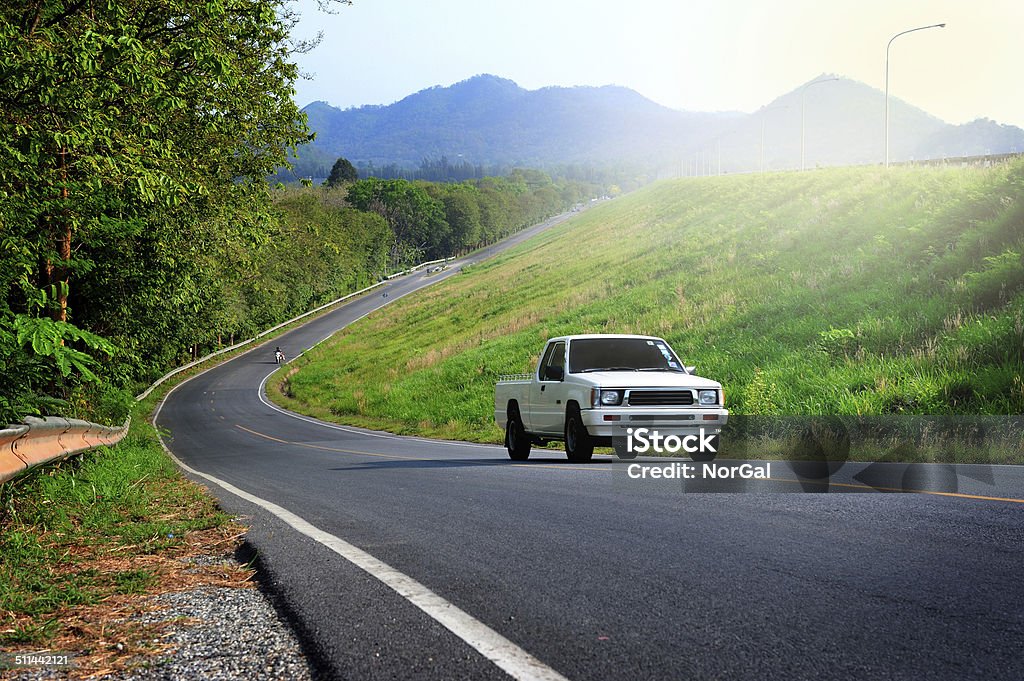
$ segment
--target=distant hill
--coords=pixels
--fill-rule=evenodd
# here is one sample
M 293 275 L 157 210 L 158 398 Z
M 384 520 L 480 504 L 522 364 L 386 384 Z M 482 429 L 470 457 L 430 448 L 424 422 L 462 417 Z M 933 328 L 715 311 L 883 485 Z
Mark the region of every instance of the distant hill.
M 884 93 L 860 82 L 823 73 L 806 84 L 777 98 L 758 111 L 744 117 L 725 133 L 708 135 L 701 148 L 712 157 L 716 167 L 720 149 L 723 171 L 757 170 L 760 166 L 762 130 L 764 142 L 764 168 L 769 169 L 799 168 L 801 163 L 801 109 L 804 121 L 804 167 L 869 164 L 884 161 L 884 135 L 885 105 Z M 1024 130 L 985 119 L 962 125 L 952 125 L 895 97 L 890 96 L 890 161 L 899 161 L 1009 153 L 1024 150 Z
M 509 165 L 543 168 L 571 164 L 631 164 L 664 174 L 692 173 L 696 170 L 734 172 L 758 170 L 762 164 L 762 130 L 764 167 L 772 169 L 800 167 L 801 102 L 805 108 L 805 162 L 806 166 L 874 163 L 883 160 L 884 93 L 862 83 L 842 78 L 791 91 L 751 114 L 678 111 L 656 104 L 630 89 L 618 86 L 524 89 L 512 81 L 491 75 L 479 75 L 448 87 L 431 87 L 386 106 L 366 106 L 342 110 L 317 101 L 304 108 L 317 139 L 300 150 L 294 175 L 325 177 L 336 158 L 343 155 L 357 165 L 416 167 L 425 159 L 441 159 L 480 166 Z M 890 98 L 890 157 L 899 160 L 1024 151 L 1024 130 L 985 119 L 956 127 L 896 98 Z M 835 78 L 825 73 L 814 80 Z

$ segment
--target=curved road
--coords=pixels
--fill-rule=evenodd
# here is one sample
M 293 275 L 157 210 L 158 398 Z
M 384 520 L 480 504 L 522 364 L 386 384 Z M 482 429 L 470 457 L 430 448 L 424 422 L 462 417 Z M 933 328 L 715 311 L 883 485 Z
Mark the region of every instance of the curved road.
M 156 413 L 159 425 L 171 432 L 166 444 L 191 474 L 206 481 L 228 511 L 250 516 L 250 540 L 266 577 L 324 677 L 357 679 L 479 679 L 526 678 L 615 679 L 1024 679 L 1024 506 L 1009 489 L 1024 489 L 1019 470 L 1007 468 L 953 496 L 914 494 L 781 494 L 799 489 L 781 462 L 760 494 L 682 494 L 678 485 L 628 482 L 622 465 L 597 456 L 591 465 L 569 465 L 558 453 L 536 452 L 527 463 L 511 463 L 502 448 L 397 437 L 318 422 L 273 408 L 261 393 L 262 383 L 276 368 L 265 345 L 193 378 L 173 390 Z M 292 350 L 309 346 L 387 302 L 456 273 L 463 260 L 441 275 L 412 274 L 387 283 L 388 297 L 372 293 L 270 342 Z M 838 491 L 855 489 L 861 467 L 847 466 Z M 548 225 L 515 236 L 515 244 Z

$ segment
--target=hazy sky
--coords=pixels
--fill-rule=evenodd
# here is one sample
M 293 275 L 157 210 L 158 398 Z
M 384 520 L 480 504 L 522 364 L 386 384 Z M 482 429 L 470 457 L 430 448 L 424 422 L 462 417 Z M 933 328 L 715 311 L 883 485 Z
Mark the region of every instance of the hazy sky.
M 567 0 L 358 0 L 331 16 L 318 11 L 315 0 L 297 0 L 302 17 L 296 37 L 310 37 L 323 30 L 323 44 L 298 61 L 311 78 L 297 84 L 297 102 L 301 106 L 318 99 L 343 108 L 368 104 L 389 104 L 426 87 L 451 84 L 484 72 L 506 77 L 525 87 L 617 84 L 629 87 L 659 103 L 676 109 L 752 111 L 823 72 L 839 74 L 884 90 L 886 43 L 896 32 L 945 21 L 948 26 L 904 35 L 893 43 L 890 60 L 891 93 L 953 124 L 984 117 L 1024 127 L 1024 91 L 1019 76 L 1024 62 L 1024 0 L 633 0 L 626 2 Z

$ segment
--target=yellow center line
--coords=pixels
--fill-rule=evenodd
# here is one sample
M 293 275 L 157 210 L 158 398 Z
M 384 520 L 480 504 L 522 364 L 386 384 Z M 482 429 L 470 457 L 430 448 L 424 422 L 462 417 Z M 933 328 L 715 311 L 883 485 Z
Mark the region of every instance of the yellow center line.
M 879 487 L 861 484 L 849 483 L 842 483 L 826 480 L 804 480 L 772 477 L 767 479 L 771 481 L 797 483 L 802 484 L 806 483 L 886 492 L 912 493 L 991 501 L 999 501 L 1015 503 L 1024 503 L 1024 499 L 1018 498 L 1001 497 L 969 494 L 965 493 L 885 487 Z
M 443 462 L 448 460 L 442 459 L 401 455 L 393 455 L 332 447 L 308 443 L 288 441 L 253 430 L 239 424 L 235 424 L 238 429 L 259 437 L 279 443 L 289 445 L 325 451 L 393 459 L 419 461 L 434 461 Z M 530 463 L 510 463 L 508 466 L 528 468 L 547 468 L 559 470 L 601 470 L 595 467 L 576 467 L 564 465 Z
M 293 444 L 284 440 L 261 433 L 258 432 L 245 427 L 239 424 L 236 424 L 236 427 L 244 431 L 262 438 L 284 444 Z
M 433 460 L 428 458 L 366 452 L 356 450 L 336 448 L 300 442 L 293 442 L 273 437 L 245 427 L 237 423 L 236 427 L 251 434 L 265 439 L 283 444 L 333 452 L 354 454 L 374 457 L 405 460 L 415 460 L 422 461 Z
M 860 484 L 835 482 L 827 480 L 804 480 L 772 477 L 765 480 L 802 484 L 807 483 L 882 492 L 891 492 L 912 493 L 978 500 L 1007 502 L 1024 504 L 1024 499 L 1016 498 L 976 495 L 964 493 L 927 490 L 912 490 L 900 488 L 878 487 Z M 393 455 L 332 447 L 307 443 L 288 441 L 253 430 L 236 423 L 237 428 L 258 437 L 283 444 L 325 451 L 391 459 L 417 461 L 434 461 L 443 462 L 448 460 L 423 457 Z M 552 464 L 509 463 L 510 467 L 592 471 L 605 469 L 592 466 L 587 467 Z

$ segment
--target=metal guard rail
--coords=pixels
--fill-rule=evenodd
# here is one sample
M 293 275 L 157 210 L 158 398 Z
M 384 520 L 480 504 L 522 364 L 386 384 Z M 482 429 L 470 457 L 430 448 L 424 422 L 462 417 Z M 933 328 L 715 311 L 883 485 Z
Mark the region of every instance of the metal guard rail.
M 14 425 L 0 431 L 0 483 L 5 482 L 36 466 L 65 458 L 99 446 L 109 446 L 120 442 L 128 432 L 130 416 L 121 427 L 100 425 L 81 420 L 56 417 L 39 418 L 27 417 L 24 424 Z

